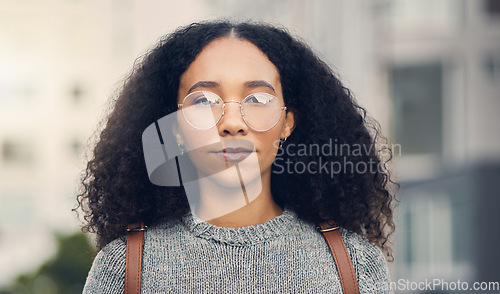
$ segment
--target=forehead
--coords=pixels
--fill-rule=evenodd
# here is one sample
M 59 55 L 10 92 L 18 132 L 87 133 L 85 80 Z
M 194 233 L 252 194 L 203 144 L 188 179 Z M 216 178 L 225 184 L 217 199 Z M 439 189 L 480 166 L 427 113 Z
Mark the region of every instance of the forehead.
M 222 84 L 241 83 L 254 80 L 264 80 L 276 87 L 280 87 L 280 82 L 278 70 L 263 52 L 251 42 L 233 37 L 224 37 L 213 41 L 206 46 L 183 74 L 180 81 L 181 88 L 188 88 L 193 84 L 201 80 L 216 81 Z

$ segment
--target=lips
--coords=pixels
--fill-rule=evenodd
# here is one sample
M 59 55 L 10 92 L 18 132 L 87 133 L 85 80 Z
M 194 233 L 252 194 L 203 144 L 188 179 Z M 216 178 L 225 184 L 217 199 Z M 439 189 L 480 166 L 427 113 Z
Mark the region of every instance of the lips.
M 232 147 L 227 147 L 218 152 L 233 153 L 237 153 L 250 152 L 254 151 L 243 147 L 236 147 L 238 148 Z
M 248 157 L 254 151 L 246 148 L 240 147 L 226 147 L 221 150 L 213 152 L 218 157 L 227 161 L 233 162 L 237 161 L 241 161 Z

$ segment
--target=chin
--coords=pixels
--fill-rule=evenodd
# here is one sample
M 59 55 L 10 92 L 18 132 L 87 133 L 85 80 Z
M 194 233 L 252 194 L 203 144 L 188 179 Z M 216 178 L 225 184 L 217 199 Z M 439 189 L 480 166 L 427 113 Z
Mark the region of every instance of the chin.
M 248 189 L 250 186 L 261 185 L 261 176 L 259 168 L 248 169 L 243 166 L 230 166 L 230 167 L 222 171 L 215 174 L 204 177 L 204 179 L 209 181 L 215 184 L 221 188 L 226 188 L 230 189 L 237 188 L 243 188 Z
M 185 184 L 186 192 L 191 209 L 195 210 L 199 205 L 201 200 L 200 195 L 200 189 L 205 189 L 207 193 L 207 198 L 202 202 L 209 203 L 210 211 L 209 216 L 204 215 L 205 218 L 212 219 L 232 212 L 244 207 L 249 204 L 261 195 L 262 190 L 261 173 L 254 174 L 252 178 L 247 173 L 243 172 L 240 174 L 244 174 L 242 182 L 235 167 L 231 167 L 219 173 L 203 177 L 196 181 L 193 181 Z

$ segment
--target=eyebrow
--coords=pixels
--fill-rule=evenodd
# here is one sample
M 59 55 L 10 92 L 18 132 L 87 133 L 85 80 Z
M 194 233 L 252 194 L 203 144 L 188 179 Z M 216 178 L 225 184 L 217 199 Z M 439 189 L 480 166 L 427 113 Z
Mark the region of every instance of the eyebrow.
M 247 88 L 266 87 L 270 89 L 275 93 L 276 93 L 275 89 L 272 86 L 272 85 L 267 82 L 263 80 L 256 80 L 254 81 L 248 81 L 244 84 L 246 88 Z
M 249 88 L 266 87 L 270 89 L 275 93 L 277 93 L 276 92 L 273 86 L 267 82 L 263 80 L 255 80 L 253 81 L 248 81 L 244 83 L 244 87 Z M 213 81 L 200 81 L 196 83 L 188 90 L 188 94 L 192 92 L 194 90 L 198 88 L 216 88 L 220 86 L 221 85 L 217 82 Z
M 188 94 L 197 88 L 216 88 L 220 86 L 220 84 L 214 81 L 200 81 L 196 83 L 188 90 Z

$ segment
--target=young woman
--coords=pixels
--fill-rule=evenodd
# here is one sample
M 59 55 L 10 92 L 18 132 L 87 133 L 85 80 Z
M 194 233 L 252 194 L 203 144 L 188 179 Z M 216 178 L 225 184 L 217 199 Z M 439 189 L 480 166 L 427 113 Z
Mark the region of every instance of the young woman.
M 179 29 L 165 38 L 137 64 L 118 96 L 89 163 L 83 180 L 84 190 L 78 200 L 84 211 L 88 231 L 97 233 L 99 251 L 87 279 L 84 293 L 124 293 L 127 224 L 142 221 L 148 226 L 142 258 L 142 293 L 341 293 L 339 276 L 331 251 L 316 225 L 332 219 L 337 223 L 353 265 L 361 293 L 385 292 L 376 287 L 390 282 L 384 252 L 391 257 L 387 244 L 388 236 L 394 229 L 391 206 L 390 176 L 385 167 L 386 161 L 375 144 L 379 133 L 376 127 L 368 123 L 364 109 L 357 105 L 349 92 L 326 64 L 316 57 L 308 46 L 290 36 L 285 30 L 264 24 L 221 22 L 195 23 Z

